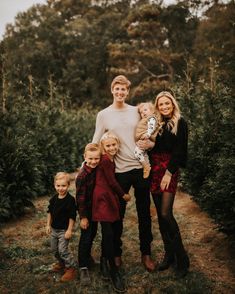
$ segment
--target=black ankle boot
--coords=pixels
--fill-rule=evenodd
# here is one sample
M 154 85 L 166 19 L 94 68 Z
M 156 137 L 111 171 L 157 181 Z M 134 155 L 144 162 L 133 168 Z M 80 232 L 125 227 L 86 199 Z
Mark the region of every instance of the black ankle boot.
M 162 261 L 161 261 L 157 268 L 159 272 L 160 271 L 163 271 L 169 268 L 171 264 L 172 265 L 173 264 L 175 259 L 174 260 L 174 255 L 170 255 L 167 253 L 166 252 Z
M 109 269 L 108 262 L 106 258 L 105 257 L 101 257 L 100 262 L 100 270 L 102 277 L 102 279 L 107 280 L 110 278 Z
M 122 293 L 126 291 L 125 283 L 124 282 L 121 275 L 118 270 L 119 269 L 112 269 L 110 272 L 110 276 L 112 281 L 113 287 L 113 289 L 117 292 Z
M 180 234 L 178 231 L 174 239 L 175 252 L 176 266 L 175 270 L 177 279 L 178 278 L 183 278 L 188 272 L 188 271 L 190 264 L 189 258 L 186 251 L 185 251 Z

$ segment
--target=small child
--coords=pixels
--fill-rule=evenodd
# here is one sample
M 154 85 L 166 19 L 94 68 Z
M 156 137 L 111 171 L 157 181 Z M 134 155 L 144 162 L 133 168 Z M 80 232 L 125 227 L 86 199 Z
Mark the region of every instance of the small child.
M 119 292 L 125 292 L 125 286 L 118 268 L 115 263 L 114 247 L 115 233 L 114 227 L 116 221 L 120 220 L 120 202 L 119 198 L 123 198 L 126 202 L 130 200 L 130 195 L 125 193 L 120 186 L 115 177 L 115 167 L 114 158 L 118 151 L 119 147 L 119 139 L 115 134 L 109 131 L 109 132 L 104 133 L 100 141 L 103 155 L 102 154 L 101 160 L 97 168 L 96 177 L 96 182 L 93 194 L 92 209 L 92 221 L 100 222 L 102 233 L 102 252 L 100 266 L 101 274 L 104 279 L 109 279 L 110 276 L 114 289 Z
M 86 145 L 84 152 L 84 157 L 85 161 L 79 171 L 75 181 L 76 187 L 76 199 L 80 220 L 81 235 L 80 236 L 78 251 L 78 257 L 80 273 L 80 282 L 82 286 L 89 285 L 91 281 L 88 269 L 90 264 L 91 258 L 91 251 L 93 239 L 95 238 L 97 230 L 97 222 L 92 221 L 92 199 L 93 191 L 95 184 L 96 172 L 96 168 L 100 161 L 101 155 L 101 150 L 99 145 L 94 143 L 90 143 Z
M 51 234 L 51 247 L 58 262 L 53 266 L 52 271 L 57 272 L 64 270 L 65 272 L 61 279 L 62 282 L 74 280 L 76 277 L 76 264 L 68 248 L 70 239 L 72 235 L 72 232 L 76 218 L 76 206 L 75 199 L 68 191 L 70 183 L 70 174 L 63 172 L 58 172 L 54 178 L 54 186 L 57 194 L 50 199 L 48 207 L 47 222 L 46 228 L 46 232 Z
M 163 124 L 159 124 L 159 120 L 157 116 L 154 112 L 154 105 L 150 102 L 143 102 L 145 103 L 140 103 L 138 106 L 138 110 L 140 114 L 141 118 L 141 119 L 137 125 L 136 129 L 135 138 L 136 142 L 139 140 L 144 140 L 149 139 L 153 142 L 155 142 L 156 137 L 159 132 L 161 131 L 162 125 Z M 143 167 L 143 176 L 144 178 L 148 178 L 150 173 L 151 168 L 148 155 L 146 150 L 140 149 L 137 145 L 134 151 L 135 157 L 139 160 Z

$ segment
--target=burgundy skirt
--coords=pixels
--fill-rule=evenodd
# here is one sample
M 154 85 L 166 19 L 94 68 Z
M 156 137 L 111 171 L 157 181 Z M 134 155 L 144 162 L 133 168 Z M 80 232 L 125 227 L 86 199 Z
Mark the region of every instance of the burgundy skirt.
M 160 184 L 162 179 L 164 175 L 171 157 L 171 154 L 167 153 L 162 153 L 158 154 L 152 154 L 151 157 L 151 179 L 150 190 L 152 194 L 158 194 L 164 192 L 168 192 L 174 194 L 176 193 L 177 185 L 178 181 L 179 171 L 177 171 L 173 174 L 172 175 L 170 183 L 168 189 L 165 189 L 164 191 L 160 188 Z

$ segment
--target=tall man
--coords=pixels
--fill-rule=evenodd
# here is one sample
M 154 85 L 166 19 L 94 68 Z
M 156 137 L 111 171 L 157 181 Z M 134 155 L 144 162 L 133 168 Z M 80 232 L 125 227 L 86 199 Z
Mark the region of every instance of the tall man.
M 120 138 L 120 149 L 115 159 L 116 169 L 116 178 L 126 194 L 128 193 L 132 185 L 134 189 L 134 195 L 136 199 L 136 208 L 138 217 L 139 229 L 139 234 L 141 257 L 142 262 L 148 271 L 152 271 L 155 269 L 155 265 L 151 257 L 151 243 L 153 239 L 151 229 L 150 203 L 149 180 L 143 178 L 143 171 L 142 166 L 138 160 L 134 157 L 134 151 L 136 144 L 134 136 L 136 126 L 140 118 L 137 107 L 132 106 L 126 103 L 126 99 L 129 93 L 131 83 L 124 75 L 119 75 L 114 78 L 111 84 L 111 92 L 113 96 L 113 103 L 109 106 L 98 113 L 96 120 L 96 127 L 93 142 L 97 144 L 105 131 L 112 131 Z M 121 220 L 115 223 L 115 258 L 116 265 L 120 266 L 122 262 L 121 258 L 122 252 L 122 243 L 121 238 L 123 230 L 123 220 L 126 209 L 126 202 L 121 200 Z

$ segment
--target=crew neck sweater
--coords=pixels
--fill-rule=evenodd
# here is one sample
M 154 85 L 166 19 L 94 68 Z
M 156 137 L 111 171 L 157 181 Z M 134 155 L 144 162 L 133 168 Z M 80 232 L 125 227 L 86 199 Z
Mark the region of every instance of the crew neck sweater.
M 134 150 L 136 146 L 135 141 L 135 132 L 138 121 L 139 123 L 140 117 L 137 107 L 126 104 L 124 108 L 119 109 L 115 108 L 111 105 L 101 111 L 97 114 L 96 123 L 96 127 L 92 142 L 97 143 L 99 142 L 103 134 L 107 131 L 113 131 L 118 137 L 120 141 L 120 147 L 118 152 L 114 159 L 116 167 L 115 172 L 120 173 L 126 172 L 134 169 L 138 169 L 143 168 L 139 161 L 135 158 L 134 154 Z

